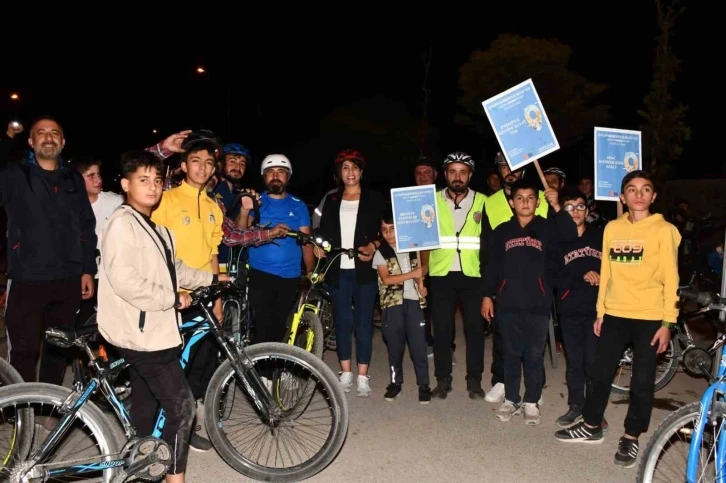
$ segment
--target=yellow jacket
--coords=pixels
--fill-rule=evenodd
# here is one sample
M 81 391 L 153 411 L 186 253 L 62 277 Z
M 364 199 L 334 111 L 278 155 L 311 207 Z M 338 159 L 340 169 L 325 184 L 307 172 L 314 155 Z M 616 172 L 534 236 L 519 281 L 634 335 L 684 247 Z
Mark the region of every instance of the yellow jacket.
M 152 213 L 151 218 L 153 222 L 172 230 L 178 242 L 177 256 L 190 267 L 214 273 L 212 263 L 213 257 L 218 254 L 218 248 L 223 236 L 222 224 L 223 220 L 223 214 L 216 201 L 209 197 L 204 189 L 198 190 L 183 181 L 179 186 L 164 192 L 160 204 Z

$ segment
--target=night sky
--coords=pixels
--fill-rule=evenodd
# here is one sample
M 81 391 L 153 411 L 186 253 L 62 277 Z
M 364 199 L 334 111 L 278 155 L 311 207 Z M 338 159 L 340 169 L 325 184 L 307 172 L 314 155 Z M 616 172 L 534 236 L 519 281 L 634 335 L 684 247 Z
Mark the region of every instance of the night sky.
M 494 135 L 482 136 L 456 124 L 459 67 L 468 60 L 473 50 L 486 48 L 502 32 L 542 38 L 557 38 L 574 49 L 570 67 L 592 81 L 610 86 L 604 100 L 612 106 L 613 117 L 605 126 L 637 130 L 639 121 L 636 112 L 649 88 L 656 25 L 654 3 L 647 0 L 594 3 L 584 2 L 568 9 L 554 7 L 551 1 L 523 15 L 521 9 L 492 12 L 486 3 L 481 13 L 459 11 L 466 21 L 426 19 L 420 23 L 410 18 L 388 24 L 345 25 L 332 22 L 289 29 L 270 20 L 246 17 L 244 33 L 214 28 L 215 35 L 186 35 L 181 32 L 147 39 L 138 32 L 125 41 L 122 34 L 97 31 L 78 40 L 59 39 L 60 56 L 47 41 L 30 38 L 24 46 L 5 53 L 0 62 L 0 119 L 18 118 L 27 122 L 39 113 L 51 113 L 61 121 L 66 131 L 66 158 L 83 153 L 103 158 L 106 175 L 115 174 L 115 164 L 123 150 L 148 146 L 171 133 L 186 128 L 211 128 L 225 141 L 242 142 L 252 150 L 256 163 L 245 175 L 245 185 L 256 186 L 259 182 L 259 161 L 268 153 L 279 152 L 289 155 L 295 171 L 289 189 L 314 202 L 331 186 L 330 169 L 336 151 L 355 146 L 355 136 L 329 136 L 325 117 L 338 108 L 353 105 L 394 106 L 417 121 L 421 116 L 423 70 L 422 53 L 429 44 L 433 49 L 430 76 L 430 123 L 441 133 L 433 150 L 443 154 L 460 149 L 471 153 L 479 164 L 489 169 L 498 148 Z M 691 106 L 688 119 L 694 134 L 681 159 L 683 165 L 700 156 L 702 118 L 695 103 L 696 82 L 704 71 L 689 48 L 689 37 L 696 32 L 702 15 L 697 5 L 682 15 L 676 26 L 673 47 L 683 62 L 673 96 Z M 411 184 L 409 165 L 419 152 L 411 152 L 406 159 L 369 159 L 368 181 L 381 188 Z M 542 158 L 543 167 L 559 164 L 574 178 L 591 170 L 562 155 Z M 706 172 L 678 169 L 680 178 L 722 174 L 721 163 Z M 9 100 L 12 92 L 20 94 L 20 102 Z M 195 71 L 201 65 L 206 71 L 202 76 Z

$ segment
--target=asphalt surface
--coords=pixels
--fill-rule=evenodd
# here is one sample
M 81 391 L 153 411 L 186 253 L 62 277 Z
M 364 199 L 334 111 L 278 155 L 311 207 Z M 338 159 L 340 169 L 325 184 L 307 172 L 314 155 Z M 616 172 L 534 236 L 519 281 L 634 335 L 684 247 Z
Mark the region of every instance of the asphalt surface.
M 419 405 L 412 364 L 407 354 L 404 363 L 404 391 L 393 403 L 382 398 L 388 381 L 386 348 L 379 330 L 375 330 L 372 363 L 370 368 L 372 397 L 358 398 L 354 390 L 347 395 L 350 415 L 348 437 L 340 453 L 330 466 L 308 481 L 317 483 L 338 482 L 441 482 L 445 481 L 518 483 L 532 481 L 540 483 L 622 483 L 635 481 L 637 468 L 625 469 L 612 464 L 627 410 L 627 399 L 614 395 L 605 413 L 611 427 L 601 445 L 564 444 L 556 440 L 553 435 L 558 428 L 554 421 L 568 410 L 564 354 L 558 355 L 558 367 L 553 370 L 547 350 L 546 355 L 547 384 L 543 392 L 542 423 L 538 426 L 525 426 L 521 416 L 505 423 L 494 420 L 494 414 L 498 404 L 469 400 L 465 380 L 465 343 L 462 327 L 457 325 L 457 364 L 453 369 L 453 391 L 446 400 L 434 400 L 428 405 Z M 650 430 L 640 438 L 642 453 L 651 434 L 670 411 L 698 399 L 707 385 L 705 379 L 695 379 L 680 371 L 671 383 L 656 394 Z M 213 450 L 206 453 L 190 453 L 187 481 L 195 483 L 252 481 L 233 471 Z M 491 339 L 486 344 L 484 389 L 489 390 L 489 374 L 491 359 Z M 325 360 L 337 374 L 337 359 L 334 353 L 326 353 Z M 433 388 L 433 359 L 429 358 Z
M 395 402 L 386 402 L 383 397 L 388 381 L 386 346 L 378 329 L 374 332 L 373 355 L 370 371 L 373 394 L 368 398 L 356 397 L 355 388 L 347 396 L 349 407 L 349 431 L 343 448 L 331 465 L 307 482 L 440 482 L 444 481 L 516 483 L 534 481 L 541 483 L 577 482 L 620 483 L 635 481 L 637 468 L 624 469 L 612 463 L 627 410 L 627 398 L 613 396 L 605 414 L 611 428 L 600 445 L 565 444 L 556 440 L 552 434 L 558 429 L 554 421 L 568 409 L 564 354 L 558 354 L 558 368 L 552 368 L 549 351 L 545 353 L 547 381 L 543 394 L 542 423 L 538 426 L 525 426 L 521 416 L 505 423 L 494 420 L 497 404 L 469 400 L 465 380 L 465 343 L 462 325 L 457 324 L 457 364 L 453 368 L 453 391 L 446 400 L 434 400 L 428 405 L 419 405 L 413 368 L 407 353 L 404 360 L 404 390 Z M 657 393 L 649 432 L 640 437 L 641 455 L 651 434 L 670 411 L 698 399 L 707 385 L 705 379 L 695 379 L 680 371 L 671 383 Z M 191 483 L 217 483 L 253 481 L 236 472 L 221 459 L 214 449 L 205 453 L 190 452 L 187 479 Z M 491 360 L 491 340 L 486 340 L 484 388 L 488 392 Z M 324 358 L 334 372 L 338 371 L 336 354 L 327 352 Z M 5 342 L 0 340 L 0 355 L 6 356 Z M 433 388 L 433 358 L 429 358 L 430 372 Z M 709 333 L 705 332 L 700 336 L 708 339 Z

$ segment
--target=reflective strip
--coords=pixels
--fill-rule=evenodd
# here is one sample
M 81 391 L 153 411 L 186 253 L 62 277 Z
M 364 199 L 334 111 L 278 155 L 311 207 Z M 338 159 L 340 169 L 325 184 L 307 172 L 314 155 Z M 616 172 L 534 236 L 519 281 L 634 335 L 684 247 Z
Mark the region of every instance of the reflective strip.
M 317 207 L 314 211 L 314 213 L 318 215 L 318 216 L 322 216 L 322 213 Z
M 455 249 L 464 250 L 480 250 L 480 244 L 468 244 L 459 243 L 461 244 L 451 243 L 442 243 L 440 247 L 442 249 L 446 249 L 457 250 Z
M 458 240 L 462 243 L 475 243 L 479 244 L 480 238 L 475 236 L 460 236 Z

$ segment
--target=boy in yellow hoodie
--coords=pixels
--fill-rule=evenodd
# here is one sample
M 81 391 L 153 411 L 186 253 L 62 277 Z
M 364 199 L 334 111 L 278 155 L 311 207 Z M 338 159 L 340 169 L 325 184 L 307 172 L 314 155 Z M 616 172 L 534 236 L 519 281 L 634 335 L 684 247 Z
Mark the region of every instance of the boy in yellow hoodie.
M 651 417 L 658 354 L 665 352 L 670 340 L 670 324 L 675 323 L 678 315 L 678 248 L 681 238 L 676 227 L 665 220 L 661 214 L 651 214 L 650 208 L 656 197 L 653 180 L 646 172 L 639 170 L 628 173 L 622 180 L 620 199 L 629 211 L 605 226 L 596 317 L 593 330 L 599 338 L 595 359 L 590 372 L 591 380 L 583 412 L 584 420 L 555 434 L 560 441 L 599 444 L 604 440 L 601 425 L 610 394 L 612 379 L 623 351 L 629 343 L 633 345 L 634 358 L 629 409 L 625 421 L 625 434 L 620 438 L 614 464 L 630 468 L 635 466 L 639 447 L 638 436 L 647 430 Z

